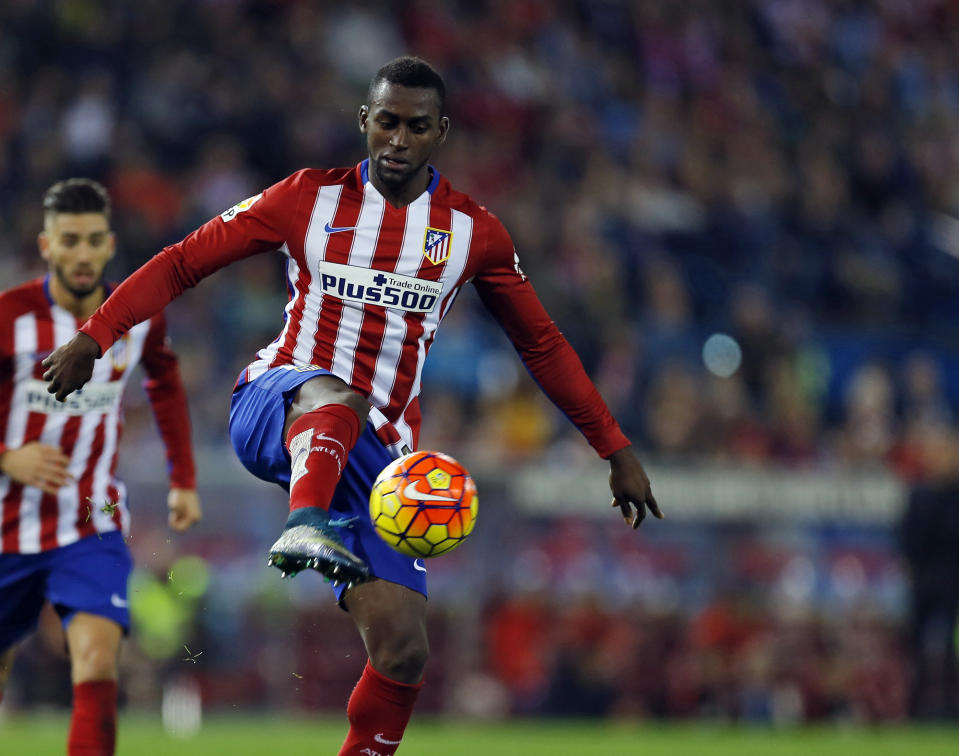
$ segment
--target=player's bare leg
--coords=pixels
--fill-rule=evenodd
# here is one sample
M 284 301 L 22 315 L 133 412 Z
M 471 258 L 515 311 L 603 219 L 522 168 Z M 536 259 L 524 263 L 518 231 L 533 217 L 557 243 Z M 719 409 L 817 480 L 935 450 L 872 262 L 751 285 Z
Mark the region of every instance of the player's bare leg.
M 0 652 L 0 702 L 2 702 L 3 694 L 10 676 L 16 652 L 16 647 L 12 646 Z
M 79 611 L 68 624 L 66 634 L 71 663 L 71 673 L 73 684 L 73 708 L 68 739 L 68 754 L 114 754 L 117 723 L 117 668 L 122 629 L 117 622 L 95 615 Z
M 301 384 L 287 413 L 284 435 L 291 458 L 291 511 L 283 532 L 270 549 L 269 563 L 287 574 L 294 575 L 306 568 L 315 569 L 333 582 L 355 583 L 368 578 L 368 566 L 343 545 L 328 512 L 331 499 L 351 449 L 365 425 L 370 408 L 365 398 L 355 392 L 333 375 L 322 375 Z
M 351 728 L 339 754 L 343 756 L 374 752 L 391 755 L 400 743 L 416 701 L 429 653 L 426 629 L 426 598 L 420 593 L 388 581 L 374 579 L 347 590 L 343 597 L 343 602 L 359 631 L 369 656 L 369 662 L 350 698 L 347 711 Z

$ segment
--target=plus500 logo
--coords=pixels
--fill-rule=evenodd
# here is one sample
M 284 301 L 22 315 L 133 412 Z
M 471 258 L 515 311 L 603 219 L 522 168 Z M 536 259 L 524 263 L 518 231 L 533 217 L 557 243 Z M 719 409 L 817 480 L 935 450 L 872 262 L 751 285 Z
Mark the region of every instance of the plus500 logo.
M 378 305 L 411 312 L 432 312 L 442 292 L 442 284 L 407 276 L 334 263 L 323 263 L 320 267 L 320 281 L 322 293 L 347 301 Z

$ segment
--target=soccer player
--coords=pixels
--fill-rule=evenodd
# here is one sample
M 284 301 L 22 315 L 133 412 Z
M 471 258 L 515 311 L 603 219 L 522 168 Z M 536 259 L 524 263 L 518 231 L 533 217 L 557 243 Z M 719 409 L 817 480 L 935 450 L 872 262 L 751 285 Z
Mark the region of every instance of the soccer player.
M 291 511 L 284 530 L 270 550 L 269 562 L 289 574 L 312 567 L 332 580 L 339 604 L 351 614 L 370 658 L 347 706 L 350 729 L 340 754 L 393 754 L 403 735 L 420 686 L 428 652 L 426 632 L 426 571 L 422 561 L 400 556 L 375 535 L 366 506 L 374 477 L 394 458 L 416 448 L 420 422 L 419 389 L 423 363 L 438 328 L 464 283 L 471 282 L 505 331 L 538 384 L 609 463 L 613 502 L 630 526 L 637 527 L 648 510 L 661 518 L 644 469 L 569 345 L 544 310 L 520 264 L 507 231 L 496 217 L 452 186 L 428 160 L 449 131 L 444 80 L 419 58 L 402 57 L 387 64 L 374 75 L 358 117 L 370 157 L 356 166 L 330 170 L 303 169 L 228 210 L 156 256 L 132 275 L 90 319 L 73 341 L 46 359 L 48 388 L 61 401 L 86 382 L 96 361 L 121 333 L 221 267 L 254 254 L 280 249 L 286 257 L 290 296 L 282 331 L 239 376 L 232 398 L 230 436 L 241 461 L 256 475 L 289 488 Z
M 186 399 L 174 354 L 167 345 L 162 312 L 127 330 L 104 353 L 86 387 L 63 404 L 47 393 L 40 361 L 71 338 L 114 288 L 103 280 L 104 268 L 115 252 L 108 193 L 99 183 L 88 179 L 71 179 L 54 184 L 43 197 L 43 230 L 38 237 L 39 252 L 49 265 L 49 274 L 0 293 L 0 653 L 0 696 L 11 669 L 16 643 L 35 629 L 44 602 L 48 600 L 62 618 L 71 665 L 73 707 L 67 745 L 70 756 L 102 756 L 114 753 L 117 703 L 117 663 L 121 637 L 129 628 L 127 581 L 132 564 L 124 538 L 129 526 L 126 490 L 115 474 L 122 423 L 121 396 L 135 366 L 142 363 L 147 377 L 145 387 L 167 451 L 171 485 L 168 500 L 170 526 L 180 532 L 200 519 Z

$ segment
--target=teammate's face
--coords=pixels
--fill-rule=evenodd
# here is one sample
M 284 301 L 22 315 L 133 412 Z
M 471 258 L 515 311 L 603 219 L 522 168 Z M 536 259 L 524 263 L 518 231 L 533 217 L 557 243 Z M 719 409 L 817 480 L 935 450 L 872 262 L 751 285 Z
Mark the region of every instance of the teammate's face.
M 387 191 L 391 198 L 409 202 L 425 190 L 429 183 L 428 162 L 434 147 L 444 141 L 449 127 L 449 120 L 441 115 L 438 95 L 434 89 L 405 86 L 383 82 L 374 91 L 369 103 L 361 107 L 359 115 L 360 130 L 366 135 L 370 159 L 371 179 L 378 189 Z
M 104 213 L 47 213 L 43 230 L 37 239 L 41 255 L 48 262 L 51 273 L 60 287 L 77 299 L 81 299 L 97 291 L 101 284 L 105 266 L 113 256 L 115 249 L 115 238 L 109 227 L 108 219 Z

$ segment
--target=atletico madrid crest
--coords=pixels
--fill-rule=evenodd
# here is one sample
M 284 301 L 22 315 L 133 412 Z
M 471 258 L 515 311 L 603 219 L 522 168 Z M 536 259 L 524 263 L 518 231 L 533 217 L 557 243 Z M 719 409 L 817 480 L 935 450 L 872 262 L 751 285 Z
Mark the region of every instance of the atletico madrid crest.
M 436 229 L 431 227 L 427 227 L 425 234 L 423 254 L 431 263 L 435 265 L 445 261 L 451 256 L 451 246 L 452 232 Z

